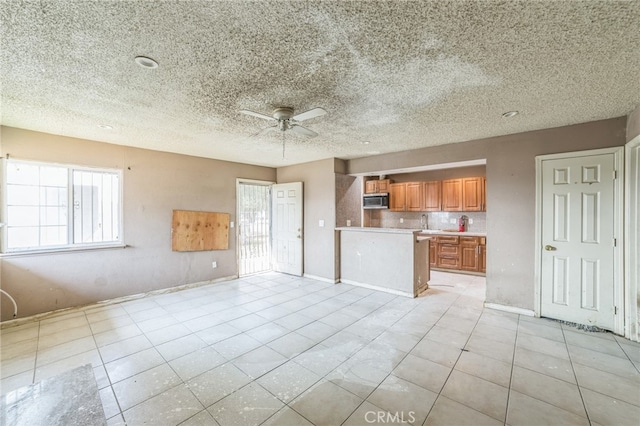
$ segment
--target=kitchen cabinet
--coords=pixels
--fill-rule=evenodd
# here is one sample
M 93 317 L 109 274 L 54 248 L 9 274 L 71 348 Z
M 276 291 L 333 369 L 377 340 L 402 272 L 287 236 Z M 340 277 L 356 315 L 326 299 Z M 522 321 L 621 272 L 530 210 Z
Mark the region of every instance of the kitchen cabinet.
M 463 211 L 463 206 L 462 179 L 452 179 L 448 180 L 443 180 L 441 185 L 442 197 L 442 211 Z
M 479 271 L 480 259 L 479 246 L 479 239 L 476 237 L 468 237 L 460 237 L 460 241 L 461 263 L 460 269 L 463 270 L 476 272 Z
M 442 181 L 442 211 L 462 211 L 466 212 L 481 211 L 486 211 L 486 203 L 485 199 L 486 187 L 486 178 L 482 177 L 471 177 L 467 178 L 446 180 Z
M 466 178 L 462 179 L 463 206 L 462 211 L 470 212 L 473 211 L 483 211 L 483 177 L 474 177 L 472 178 Z
M 486 272 L 486 238 L 484 237 L 480 237 L 479 240 L 479 272 Z
M 389 187 L 392 181 L 389 179 L 383 179 L 381 180 L 370 180 L 365 182 L 365 194 L 389 193 L 390 189 Z
M 437 212 L 441 211 L 441 181 L 429 181 L 427 182 L 423 182 L 423 206 L 422 211 L 431 212 Z
M 392 211 L 405 211 L 406 205 L 406 184 L 402 183 L 398 183 L 396 184 L 391 184 L 389 194 L 389 209 Z
M 406 211 L 412 211 L 416 212 L 422 211 L 423 207 L 424 183 L 422 182 L 410 182 L 406 184 Z
M 459 237 L 455 236 L 437 236 L 437 256 L 436 263 L 438 268 L 455 269 L 460 269 L 460 261 L 461 263 L 460 250 Z
M 486 270 L 486 237 L 469 236 L 439 235 L 431 240 L 430 245 L 430 250 L 435 256 L 430 255 L 430 266 L 434 268 L 484 273 Z
M 390 184 L 390 210 L 398 212 L 409 211 L 417 212 L 422 211 L 423 201 L 423 182 L 408 182 L 404 183 L 398 183 Z

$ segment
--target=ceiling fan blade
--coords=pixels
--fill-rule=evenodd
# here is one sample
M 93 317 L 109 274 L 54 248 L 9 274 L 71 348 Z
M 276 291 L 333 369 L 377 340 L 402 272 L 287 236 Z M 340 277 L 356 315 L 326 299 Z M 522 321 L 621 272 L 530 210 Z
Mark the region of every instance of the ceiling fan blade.
M 256 117 L 267 120 L 275 120 L 273 117 L 260 113 L 248 110 L 239 110 L 240 113 Z
M 277 125 L 272 125 L 274 126 L 269 126 L 261 129 L 255 133 L 250 136 L 250 137 L 254 137 L 270 131 L 278 130 Z
M 315 132 L 307 128 L 303 127 L 299 125 L 292 125 L 289 129 L 291 132 L 311 138 L 314 137 L 318 136 L 318 133 Z
M 293 116 L 291 119 L 297 121 L 302 121 L 313 118 L 321 116 L 326 114 L 326 110 L 322 109 L 324 108 L 317 107 L 312 109 Z

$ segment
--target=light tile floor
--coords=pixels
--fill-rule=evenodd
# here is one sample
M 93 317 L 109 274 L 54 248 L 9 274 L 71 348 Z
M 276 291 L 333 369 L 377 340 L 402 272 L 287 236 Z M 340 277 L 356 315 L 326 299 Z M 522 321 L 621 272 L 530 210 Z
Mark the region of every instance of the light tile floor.
M 636 425 L 640 423 L 640 345 L 609 333 L 589 333 L 552 321 L 484 309 L 485 278 L 433 272 L 431 288 L 419 298 L 410 299 L 343 284 L 337 285 L 272 273 L 106 306 L 94 306 L 1 330 L 1 390 L 2 394 L 88 363 L 92 364 L 108 424 L 199 425 L 367 425 L 371 424 L 482 425 L 536 425 L 549 424 Z

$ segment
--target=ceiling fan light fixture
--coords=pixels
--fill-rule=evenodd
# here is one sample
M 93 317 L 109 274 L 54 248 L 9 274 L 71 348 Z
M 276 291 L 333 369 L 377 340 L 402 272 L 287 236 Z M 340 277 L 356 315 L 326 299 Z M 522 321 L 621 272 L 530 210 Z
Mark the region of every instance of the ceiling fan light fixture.
M 98 124 L 97 126 L 102 129 L 107 130 L 111 130 L 114 128 L 110 125 L 106 124 Z
M 503 118 L 510 118 L 515 116 L 519 114 L 519 111 L 517 111 L 513 110 L 513 111 L 504 112 L 502 115 Z
M 144 68 L 153 69 L 157 68 L 160 65 L 154 59 L 144 56 L 136 56 L 135 58 L 135 62 L 139 65 Z

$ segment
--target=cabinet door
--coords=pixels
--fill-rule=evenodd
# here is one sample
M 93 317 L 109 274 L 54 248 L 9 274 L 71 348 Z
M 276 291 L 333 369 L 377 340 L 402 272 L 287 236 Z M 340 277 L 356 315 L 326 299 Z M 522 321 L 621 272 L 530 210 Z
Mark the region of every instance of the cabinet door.
M 423 204 L 423 182 L 411 182 L 406 184 L 406 211 L 421 211 Z
M 464 178 L 462 181 L 463 205 L 463 211 L 482 211 L 482 177 L 475 177 L 473 178 Z
M 377 193 L 378 181 L 376 180 L 370 180 L 365 182 L 365 192 L 366 194 L 370 194 Z
M 474 271 L 474 272 L 479 270 L 479 253 L 478 248 L 480 247 L 478 239 L 475 237 L 460 237 L 461 243 L 460 242 L 461 249 L 461 270 Z
M 403 182 L 398 184 L 390 184 L 390 197 L 390 211 L 405 211 L 406 205 L 406 186 Z
M 478 240 L 480 240 L 479 251 L 479 271 L 482 272 L 486 272 L 486 237 L 482 237 Z
M 462 195 L 462 179 L 453 179 L 449 180 L 442 180 L 442 211 L 462 211 L 463 204 Z
M 379 180 L 378 183 L 377 191 L 380 193 L 386 193 L 390 191 L 389 187 L 391 182 L 390 179 L 385 179 L 383 180 Z
M 441 181 L 431 181 L 429 182 L 424 182 L 423 211 L 441 211 Z

